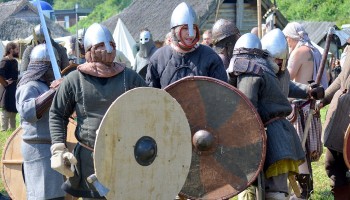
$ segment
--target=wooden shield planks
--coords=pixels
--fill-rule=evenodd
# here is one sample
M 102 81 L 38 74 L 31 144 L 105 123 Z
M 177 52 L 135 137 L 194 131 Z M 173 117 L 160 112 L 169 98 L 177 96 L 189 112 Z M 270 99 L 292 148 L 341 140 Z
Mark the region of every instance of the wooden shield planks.
M 3 151 L 2 160 L 2 173 L 1 173 L 4 186 L 9 195 L 13 199 L 17 200 L 22 200 L 26 199 L 26 192 L 22 174 L 22 168 L 23 158 L 21 154 L 21 145 L 23 130 L 19 126 L 12 134 L 8 139 L 6 143 Z
M 344 160 L 349 170 L 350 170 L 350 124 L 349 124 L 345 134 L 344 140 L 344 144 L 343 151 Z
M 181 189 L 186 179 L 189 169 L 191 161 L 191 137 L 189 125 L 184 112 L 176 100 L 163 90 L 152 88 L 137 88 L 127 92 L 119 97 L 110 107 L 104 117 L 100 125 L 95 143 L 94 162 L 96 176 L 101 183 L 110 190 L 106 197 L 108 199 L 126 199 L 130 200 L 145 199 L 159 200 L 168 199 L 174 199 Z M 157 150 L 156 156 L 153 162 L 146 166 L 139 164 L 136 160 L 135 151 L 138 141 L 145 136 L 151 138 L 156 142 Z
M 181 194 L 190 199 L 228 199 L 242 191 L 254 181 L 262 168 L 265 159 L 266 145 L 266 137 L 263 125 L 259 116 L 254 107 L 245 95 L 230 85 L 226 83 L 213 78 L 205 77 L 186 77 L 172 84 L 165 88 L 180 104 L 185 112 L 189 122 L 191 129 L 193 147 L 192 160 L 190 171 L 184 186 L 181 191 Z M 204 134 L 203 141 L 209 142 L 209 144 L 198 145 L 199 136 Z
M 2 160 L 2 169 L 1 174 L 4 186 L 7 192 L 12 199 L 17 200 L 22 200 L 26 199 L 26 191 L 22 173 L 23 158 L 21 154 L 21 146 L 23 129 L 20 127 L 15 130 L 7 140 L 3 151 Z M 70 119 L 70 121 L 67 127 L 67 145 L 70 151 L 72 151 L 74 147 L 77 142 L 75 138 L 74 133 L 76 126 L 76 122 Z M 73 199 L 73 197 L 67 195 L 66 199 Z

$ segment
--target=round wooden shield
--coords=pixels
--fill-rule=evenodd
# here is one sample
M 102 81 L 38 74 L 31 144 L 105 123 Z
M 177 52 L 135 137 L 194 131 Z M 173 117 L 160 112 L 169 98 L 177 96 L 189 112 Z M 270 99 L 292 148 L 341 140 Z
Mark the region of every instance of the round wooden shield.
M 350 171 L 350 124 L 349 124 L 345 134 L 344 140 L 344 144 L 343 151 L 344 160 L 346 164 Z
M 152 88 L 146 88 L 142 87 L 133 89 L 120 96 L 110 107 L 104 117 L 100 125 L 95 143 L 94 160 L 96 176 L 101 183 L 110 190 L 106 197 L 108 199 L 126 199 L 131 200 L 144 199 L 161 200 L 174 198 L 180 191 L 186 179 L 189 169 L 191 161 L 191 137 L 190 128 L 184 112 L 181 107 L 172 96 L 163 90 Z
M 184 186 L 181 191 L 181 195 L 191 199 L 227 199 L 236 195 L 242 191 L 254 181 L 262 168 L 265 159 L 266 145 L 266 137 L 263 124 L 256 110 L 246 96 L 237 89 L 230 85 L 217 79 L 206 77 L 186 77 L 166 87 L 165 90 L 173 96 L 180 104 L 185 112 L 189 122 L 191 130 L 193 147 L 192 160 L 190 171 Z
M 3 184 L 9 196 L 13 199 L 26 199 L 26 193 L 25 184 L 23 179 L 22 170 L 23 158 L 21 154 L 21 146 L 23 129 L 20 127 L 15 130 L 7 140 L 4 148 L 1 162 L 2 164 L 2 168 L 1 173 Z M 76 122 L 70 119 L 70 121 L 67 127 L 67 146 L 70 151 L 72 151 L 77 141 L 75 138 L 74 134 L 76 126 Z M 66 199 L 72 199 L 71 195 L 67 195 Z

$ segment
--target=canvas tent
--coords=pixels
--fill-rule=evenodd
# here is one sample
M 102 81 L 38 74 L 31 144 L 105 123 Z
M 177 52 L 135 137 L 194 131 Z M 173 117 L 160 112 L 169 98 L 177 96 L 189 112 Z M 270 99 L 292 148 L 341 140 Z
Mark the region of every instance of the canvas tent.
M 124 53 L 124 54 L 128 59 L 130 61 L 131 65 L 134 65 L 135 61 L 135 58 L 133 52 L 133 48 L 136 44 L 136 42 L 133 38 L 128 30 L 120 18 L 119 17 L 117 24 L 113 33 L 113 38 L 116 43 L 116 49 Z

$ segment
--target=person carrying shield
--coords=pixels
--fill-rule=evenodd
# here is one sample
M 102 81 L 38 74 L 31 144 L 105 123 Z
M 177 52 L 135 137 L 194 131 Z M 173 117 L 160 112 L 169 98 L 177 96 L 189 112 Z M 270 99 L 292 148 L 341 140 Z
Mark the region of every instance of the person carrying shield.
M 145 82 L 136 72 L 122 64 L 113 61 L 116 55 L 115 44 L 111 33 L 105 26 L 95 23 L 86 30 L 84 40 L 85 56 L 86 62 L 78 66 L 76 70 L 68 74 L 63 80 L 54 98 L 50 111 L 50 129 L 52 142 L 51 151 L 51 167 L 68 178 L 62 187 L 66 192 L 74 196 L 91 199 L 98 198 L 104 198 L 99 194 L 94 185 L 88 182 L 87 177 L 95 173 L 94 171 L 93 154 L 96 137 L 96 132 L 104 115 L 111 104 L 121 95 L 127 91 L 137 87 L 146 86 Z M 73 154 L 68 151 L 66 146 L 67 128 L 69 117 L 76 111 L 77 121 L 77 126 L 75 136 L 78 141 Z
M 146 79 L 146 83 L 150 86 L 158 88 L 163 88 L 172 83 L 186 76 L 208 76 L 227 82 L 227 75 L 220 57 L 209 47 L 205 45 L 197 44 L 199 40 L 200 36 L 198 27 L 196 14 L 192 7 L 183 1 L 173 11 L 171 19 L 172 44 L 164 46 L 157 50 L 152 56 L 148 65 Z
M 23 131 L 21 147 L 21 151 L 23 158 L 23 172 L 25 181 L 27 198 L 28 200 L 43 199 L 64 199 L 65 192 L 60 188 L 64 181 L 63 176 L 50 167 L 50 159 L 51 155 L 50 151 L 51 143 L 51 139 L 49 129 L 49 110 L 52 99 L 55 93 L 55 87 L 59 85 L 59 81 L 52 82 L 55 80 L 46 44 L 39 44 L 33 48 L 31 52 L 30 61 L 26 73 L 19 82 L 17 86 L 16 97 L 16 107 L 20 116 L 21 126 Z
M 350 199 L 350 178 L 348 175 L 348 169 L 346 164 L 344 161 L 343 153 L 344 135 L 350 122 L 350 111 L 349 107 L 350 103 L 350 56 L 348 56 L 347 56 L 342 67 L 342 71 L 325 92 L 325 96 L 319 105 L 319 108 L 323 108 L 324 106 L 329 105 L 324 126 L 323 141 L 326 148 L 325 157 L 325 167 L 327 175 L 331 181 L 331 190 L 335 200 Z M 350 48 L 348 48 L 346 53 L 350 55 Z
M 298 173 L 298 166 L 305 158 L 301 143 L 294 128 L 286 118 L 292 109 L 286 97 L 280 87 L 276 74 L 280 68 L 269 55 L 268 53 L 262 50 L 261 43 L 258 37 L 250 32 L 241 36 L 236 43 L 230 63 L 229 67 L 227 70 L 230 79 L 230 83 L 244 93 L 256 108 L 266 128 L 267 140 L 267 146 L 266 157 L 264 165 L 266 199 L 286 199 L 289 191 L 287 181 L 288 173 Z

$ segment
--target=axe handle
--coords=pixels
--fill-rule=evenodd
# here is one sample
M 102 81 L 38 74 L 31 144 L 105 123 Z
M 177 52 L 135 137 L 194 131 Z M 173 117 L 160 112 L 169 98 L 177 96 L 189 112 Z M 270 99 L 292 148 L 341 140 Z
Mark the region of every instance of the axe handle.
M 320 83 L 322 77 L 326 62 L 327 62 L 328 52 L 329 52 L 330 44 L 333 34 L 335 30 L 334 27 L 330 27 L 327 34 L 325 47 L 324 50 L 321 61 L 319 70 L 318 70 L 315 82 L 318 84 Z
M 295 196 L 299 198 L 301 195 L 300 190 L 295 178 L 295 175 L 291 174 L 288 175 L 289 182 L 294 192 L 294 194 L 297 195 Z
M 315 79 L 316 84 L 320 84 L 323 73 L 327 59 L 328 55 L 329 47 L 330 49 L 330 44 L 333 34 L 335 30 L 334 27 L 330 27 L 327 33 L 326 42 L 320 65 L 319 69 L 317 72 L 316 81 Z M 312 115 L 313 115 L 315 109 L 316 101 L 315 99 L 311 99 L 310 106 L 310 108 L 306 123 L 304 129 L 304 133 L 302 141 L 302 146 L 304 150 L 306 149 L 305 146 L 311 124 Z

